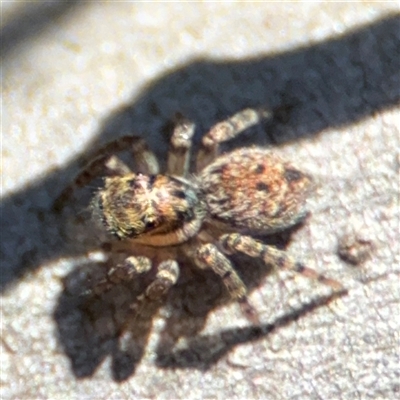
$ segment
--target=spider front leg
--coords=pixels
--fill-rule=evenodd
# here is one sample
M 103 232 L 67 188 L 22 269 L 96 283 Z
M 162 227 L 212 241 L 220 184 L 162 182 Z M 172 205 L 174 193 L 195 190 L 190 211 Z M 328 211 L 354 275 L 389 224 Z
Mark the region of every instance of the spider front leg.
M 159 299 L 168 293 L 171 287 L 177 282 L 179 275 L 179 267 L 177 262 L 173 260 L 166 260 L 158 265 L 156 275 L 153 281 L 148 285 L 143 294 L 139 295 L 137 298 L 137 302 L 131 306 L 131 312 L 135 317 L 139 315 L 143 317 L 142 313 L 148 303 L 155 303 Z
M 220 242 L 226 253 L 240 252 L 248 255 L 248 256 L 261 258 L 266 264 L 276 265 L 279 269 L 292 270 L 304 276 L 315 280 L 331 287 L 336 294 L 347 292 L 346 289 L 336 280 L 328 278 L 314 270 L 305 266 L 284 252 L 272 246 L 265 245 L 256 240 L 251 237 L 238 234 L 227 234 L 220 237 Z
M 194 132 L 195 128 L 194 124 L 178 113 L 175 118 L 175 126 L 170 141 L 170 146 L 168 154 L 167 167 L 167 174 L 171 175 L 186 176 L 189 170 L 190 152 Z
M 264 109 L 258 109 L 248 108 L 237 113 L 212 127 L 209 132 L 205 134 L 202 140 L 201 147 L 198 153 L 196 164 L 196 170 L 199 172 L 214 160 L 218 154 L 219 144 L 237 136 L 250 127 L 258 123 L 262 120 L 271 116 L 271 113 Z
M 126 348 L 128 344 L 128 353 L 135 354 L 135 350 L 139 344 L 139 358 L 141 357 L 143 350 L 140 346 L 140 343 L 143 339 L 142 332 L 148 332 L 151 328 L 151 322 L 160 304 L 157 300 L 167 294 L 169 290 L 176 282 L 179 276 L 179 267 L 177 262 L 173 260 L 167 260 L 158 264 L 156 276 L 153 281 L 147 287 L 143 293 L 137 297 L 136 301 L 131 306 L 124 322 L 117 332 L 121 340 L 120 344 L 121 348 L 125 348 L 123 352 L 127 352 Z
M 106 276 L 102 279 L 94 284 L 92 289 L 87 290 L 81 294 L 84 296 L 89 295 L 100 295 L 108 291 L 114 286 L 123 282 L 128 282 L 132 280 L 136 277 L 147 272 L 151 269 L 152 265 L 150 259 L 146 257 L 137 257 L 131 256 L 126 258 L 123 263 L 117 265 L 109 269 Z
M 215 245 L 209 243 L 201 246 L 197 251 L 195 258 L 196 265 L 201 269 L 209 268 L 213 270 L 216 274 L 220 276 L 231 297 L 239 302 L 242 311 L 246 318 L 254 324 L 259 325 L 259 319 L 256 311 L 249 302 L 247 296 L 247 289 L 244 283 L 235 271 L 231 262 L 219 251 Z
M 156 300 L 166 294 L 172 286 L 176 283 L 179 276 L 179 267 L 177 262 L 173 260 L 168 260 L 159 264 L 157 268 L 157 272 L 155 278 L 152 283 L 149 284 L 145 291 L 144 296 L 151 300 Z
M 53 209 L 57 211 L 61 210 L 72 194 L 75 190 L 84 186 L 100 175 L 105 174 L 110 176 L 121 175 L 121 176 L 130 172 L 130 169 L 119 159 L 112 153 L 120 152 L 127 149 L 131 149 L 137 169 L 141 172 L 152 174 L 158 173 L 159 168 L 157 160 L 155 156 L 149 149 L 144 139 L 134 136 L 125 136 L 109 143 L 92 154 L 91 160 L 76 177 L 73 182 L 64 189 L 54 202 Z

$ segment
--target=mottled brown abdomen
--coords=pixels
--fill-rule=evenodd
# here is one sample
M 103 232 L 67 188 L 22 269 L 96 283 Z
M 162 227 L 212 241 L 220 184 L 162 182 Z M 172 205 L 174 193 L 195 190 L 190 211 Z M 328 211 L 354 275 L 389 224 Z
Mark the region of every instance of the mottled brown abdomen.
M 222 156 L 204 170 L 201 175 L 201 186 L 204 193 L 211 217 L 217 221 L 244 231 L 263 233 L 270 233 L 282 230 L 299 222 L 306 215 L 305 207 L 306 199 L 311 187 L 311 178 L 277 156 L 262 148 L 244 148 Z

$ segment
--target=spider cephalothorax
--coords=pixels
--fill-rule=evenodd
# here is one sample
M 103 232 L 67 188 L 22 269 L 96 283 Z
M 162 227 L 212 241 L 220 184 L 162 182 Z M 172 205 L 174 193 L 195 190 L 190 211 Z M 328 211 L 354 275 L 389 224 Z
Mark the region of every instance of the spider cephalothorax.
M 94 160 L 78 176 L 73 185 L 64 190 L 57 202 L 58 206 L 63 203 L 75 187 L 84 185 L 107 169 L 107 177 L 103 186 L 95 195 L 91 203 L 94 217 L 110 234 L 120 240 L 112 243 L 110 251 L 126 253 L 126 261 L 110 269 L 106 282 L 101 282 L 101 288 L 111 287 L 118 277 L 122 279 L 133 279 L 136 275 L 147 272 L 152 268 L 156 269 L 155 280 L 143 291 L 142 300 L 156 298 L 166 293 L 179 277 L 179 256 L 193 257 L 195 265 L 201 268 L 209 268 L 219 275 L 233 298 L 240 302 L 245 313 L 252 321 L 257 321 L 256 313 L 247 301 L 247 289 L 227 256 L 238 251 L 252 257 L 262 258 L 265 263 L 274 264 L 279 268 L 292 270 L 331 286 L 336 291 L 344 290 L 341 284 L 320 274 L 298 262 L 283 251 L 264 244 L 251 237 L 273 233 L 287 228 L 300 222 L 306 214 L 306 199 L 312 185 L 311 177 L 267 150 L 259 147 L 242 148 L 223 155 L 218 155 L 218 144 L 232 138 L 261 119 L 264 113 L 251 109 L 247 109 L 216 125 L 204 136 L 197 158 L 195 175 L 190 176 L 188 171 L 193 125 L 181 117 L 173 133 L 165 176 L 160 174 L 157 161 L 142 139 L 137 137 L 123 137 L 107 145 L 96 153 Z M 128 149 L 132 151 L 140 173 L 134 173 L 112 153 Z
M 204 202 L 200 199 L 198 185 L 190 183 L 184 179 L 171 176 L 159 175 L 147 175 L 131 173 L 123 176 L 106 178 L 104 187 L 97 192 L 92 202 L 93 213 L 96 219 L 101 220 L 107 231 L 119 239 L 135 239 L 139 242 L 154 246 L 162 246 L 178 244 L 195 235 L 199 230 L 206 212 Z

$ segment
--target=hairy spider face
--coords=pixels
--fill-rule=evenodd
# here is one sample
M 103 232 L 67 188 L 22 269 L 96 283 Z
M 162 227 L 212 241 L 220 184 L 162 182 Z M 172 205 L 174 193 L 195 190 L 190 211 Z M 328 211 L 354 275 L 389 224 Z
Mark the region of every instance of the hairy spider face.
M 181 237 L 184 233 L 186 239 L 194 235 L 201 225 L 204 213 L 202 204 L 198 197 L 196 185 L 188 183 L 185 179 L 161 175 L 147 175 L 131 173 L 127 175 L 106 178 L 104 188 L 97 192 L 92 202 L 94 217 L 102 222 L 108 232 L 119 239 L 134 239 L 154 245 L 161 242 L 182 242 Z

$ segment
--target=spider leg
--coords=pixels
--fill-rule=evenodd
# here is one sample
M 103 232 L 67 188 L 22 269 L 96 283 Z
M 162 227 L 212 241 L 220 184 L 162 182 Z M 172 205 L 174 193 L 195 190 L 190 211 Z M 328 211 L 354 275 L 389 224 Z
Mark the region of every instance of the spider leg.
M 145 174 L 157 174 L 159 171 L 159 167 L 157 159 L 153 152 L 149 148 L 146 142 L 143 138 L 136 136 L 124 136 L 106 144 L 91 155 L 90 159 L 95 161 L 96 158 L 103 157 L 106 159 L 112 154 L 127 150 L 130 150 L 134 160 L 136 170 Z
M 174 260 L 168 260 L 159 264 L 157 268 L 157 273 L 154 280 L 150 283 L 146 289 L 144 294 L 138 297 L 144 296 L 150 300 L 156 300 L 166 294 L 172 286 L 176 283 L 179 276 L 179 268 L 178 263 Z
M 215 273 L 221 277 L 223 282 L 230 294 L 232 298 L 238 301 L 245 316 L 254 324 L 259 324 L 258 316 L 256 311 L 249 302 L 247 298 L 247 289 L 244 283 L 234 269 L 232 264 L 226 256 L 221 253 L 215 245 L 208 243 L 199 247 L 195 256 L 195 262 L 198 267 L 203 269 L 208 268 L 212 269 Z
M 237 113 L 225 120 L 214 125 L 203 137 L 201 145 L 196 162 L 196 169 L 198 173 L 207 165 L 215 159 L 218 153 L 219 144 L 235 137 L 242 133 L 246 129 L 258 123 L 262 120 L 269 117 L 271 114 L 267 110 L 247 108 Z
M 130 306 L 129 314 L 126 319 L 124 324 L 120 328 L 118 334 L 122 339 L 123 332 L 133 332 L 128 328 L 134 324 L 135 324 L 136 328 L 140 327 L 140 332 L 148 330 L 152 327 L 147 325 L 151 320 L 159 305 L 159 299 L 168 293 L 169 289 L 175 284 L 179 276 L 179 268 L 178 263 L 174 260 L 167 260 L 158 264 L 156 276 L 153 281 L 147 287 L 143 294 L 139 295 L 136 302 Z M 129 341 L 129 334 L 127 337 Z
M 139 295 L 137 298 L 137 302 L 130 307 L 130 312 L 135 319 L 138 316 L 143 317 L 143 313 L 146 308 L 146 305 L 153 304 L 153 305 L 162 297 L 167 294 L 170 288 L 177 282 L 179 275 L 179 268 L 178 263 L 174 260 L 166 260 L 158 265 L 156 275 L 154 279 L 147 287 L 143 294 Z M 148 307 L 150 310 L 154 307 Z
M 105 173 L 108 175 L 123 175 L 130 172 L 129 168 L 113 154 L 130 148 L 134 157 L 136 165 L 139 171 L 150 174 L 154 174 L 158 173 L 159 166 L 156 157 L 149 149 L 144 139 L 136 136 L 125 136 L 109 143 L 99 149 L 92 155 L 91 160 L 76 177 L 73 182 L 64 189 L 54 202 L 53 209 L 57 211 L 61 210 L 72 194 L 75 190 L 84 186 L 97 177 Z
M 111 176 L 122 176 L 131 172 L 130 168 L 124 163 L 121 159 L 114 155 L 112 155 L 107 159 L 106 159 L 104 164 L 104 168 L 106 175 Z
M 267 264 L 275 265 L 280 269 L 292 270 L 304 276 L 315 280 L 331 287 L 335 293 L 342 293 L 347 290 L 337 281 L 333 279 L 325 277 L 325 276 L 297 261 L 286 253 L 272 246 L 265 245 L 251 237 L 234 233 L 232 234 L 225 234 L 220 239 L 221 244 L 226 253 L 240 252 L 252 257 L 259 257 Z
M 167 163 L 167 174 L 182 176 L 186 176 L 189 170 L 190 152 L 194 132 L 195 128 L 194 124 L 179 114 L 176 117 L 176 124 L 171 137 Z
M 123 263 L 117 265 L 109 269 L 107 274 L 105 278 L 94 284 L 93 288 L 86 291 L 81 294 L 85 296 L 88 295 L 100 295 L 108 291 L 117 284 L 130 281 L 139 275 L 149 271 L 152 265 L 150 259 L 146 257 L 137 257 L 131 256 L 126 258 Z

